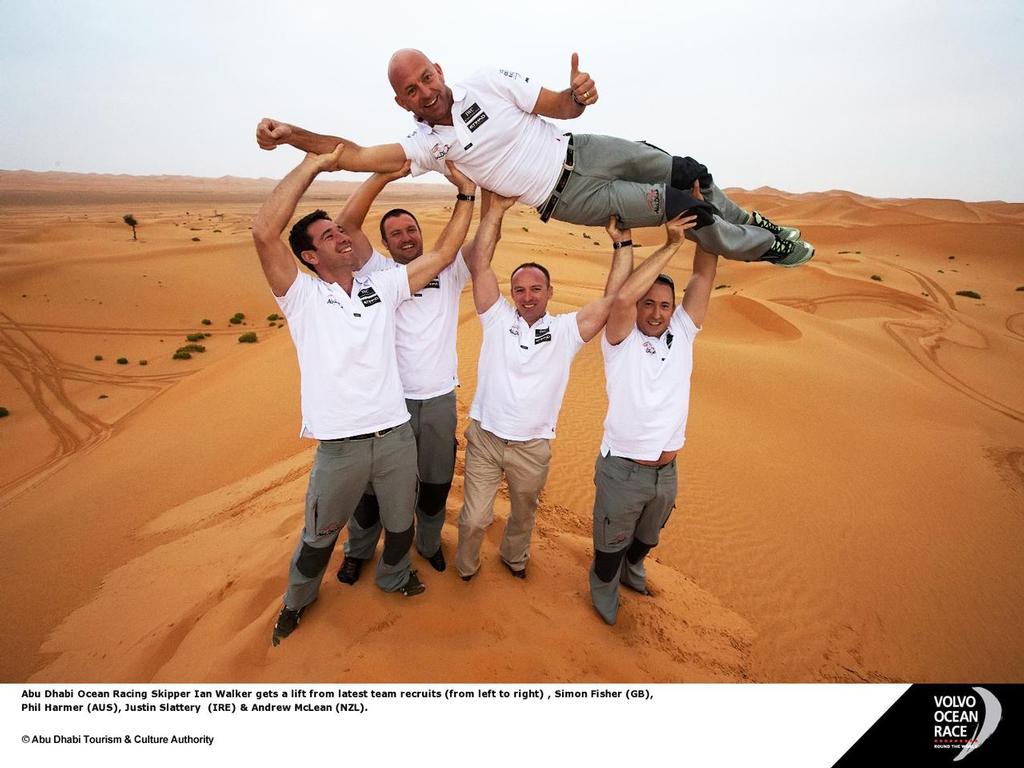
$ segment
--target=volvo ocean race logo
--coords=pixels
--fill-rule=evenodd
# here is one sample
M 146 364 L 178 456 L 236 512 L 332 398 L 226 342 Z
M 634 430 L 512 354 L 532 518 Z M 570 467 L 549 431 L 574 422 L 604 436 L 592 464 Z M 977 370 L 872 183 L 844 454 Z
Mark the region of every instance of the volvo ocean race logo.
M 982 745 L 995 731 L 1002 717 L 1002 706 L 996 697 L 984 687 L 971 687 L 975 694 L 957 695 L 934 695 L 933 733 L 934 749 L 952 749 L 959 750 L 958 754 L 953 758 L 953 762 L 961 761 Z

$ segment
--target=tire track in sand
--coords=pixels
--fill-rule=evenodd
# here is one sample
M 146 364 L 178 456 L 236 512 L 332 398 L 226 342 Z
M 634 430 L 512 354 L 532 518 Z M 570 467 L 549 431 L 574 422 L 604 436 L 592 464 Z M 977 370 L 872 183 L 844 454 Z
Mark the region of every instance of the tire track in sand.
M 944 384 L 966 396 L 979 404 L 1015 421 L 1024 423 L 1024 413 L 985 394 L 942 364 L 938 354 L 942 346 L 947 345 L 986 349 L 990 346 L 985 335 L 957 314 L 952 297 L 929 278 L 911 270 L 895 265 L 929 291 L 929 297 L 919 297 L 891 289 L 882 289 L 885 293 L 845 293 L 813 298 L 772 298 L 774 302 L 813 314 L 823 305 L 848 302 L 875 303 L 912 313 L 918 316 L 912 320 L 885 320 L 882 324 L 885 331 L 924 369 Z M 980 345 L 969 344 L 960 340 L 969 337 L 980 339 Z M 941 306 L 939 299 L 949 307 Z
M 0 361 L 25 393 L 56 439 L 57 445 L 40 465 L 0 483 L 0 508 L 7 505 L 12 499 L 59 469 L 69 458 L 106 440 L 112 435 L 117 424 L 176 381 L 186 376 L 189 372 L 147 375 L 107 374 L 61 360 L 37 340 L 27 329 L 5 313 L 0 312 Z M 65 382 L 71 380 L 151 391 L 150 396 L 113 422 L 107 422 L 79 407 L 65 389 Z M 60 326 L 45 326 L 45 331 L 64 332 Z M 127 336 L 133 329 L 122 329 Z

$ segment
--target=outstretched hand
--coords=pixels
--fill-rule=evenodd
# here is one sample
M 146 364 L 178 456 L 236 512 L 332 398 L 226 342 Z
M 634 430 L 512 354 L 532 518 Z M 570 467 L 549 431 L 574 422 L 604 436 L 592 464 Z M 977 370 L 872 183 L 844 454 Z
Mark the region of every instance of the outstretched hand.
M 696 214 L 688 215 L 684 212 L 673 219 L 666 221 L 667 244 L 678 244 L 684 237 L 685 231 L 694 228 L 697 222 L 697 218 Z
M 406 160 L 404 164 L 397 170 L 389 173 L 379 173 L 378 175 L 387 183 L 403 178 L 409 175 L 411 171 L 411 160 Z
M 453 161 L 445 160 L 445 176 L 451 183 L 457 187 L 459 193 L 469 195 L 475 194 L 476 188 L 476 184 L 460 171 Z
M 571 56 L 570 87 L 573 100 L 581 106 L 588 106 L 599 100 L 595 82 L 588 73 L 579 70 L 579 59 L 578 54 L 574 52 Z
M 631 230 L 628 228 L 619 229 L 619 218 L 617 214 L 612 214 L 606 227 L 606 230 L 613 242 L 616 243 L 631 239 Z
M 318 172 L 331 172 L 341 170 L 341 158 L 345 148 L 345 143 L 338 143 L 333 152 L 324 154 L 307 153 L 306 160 L 315 162 Z
M 259 122 L 256 132 L 256 140 L 261 149 L 268 150 L 273 150 L 279 145 L 288 143 L 292 136 L 292 126 L 288 124 L 269 118 L 265 118 Z

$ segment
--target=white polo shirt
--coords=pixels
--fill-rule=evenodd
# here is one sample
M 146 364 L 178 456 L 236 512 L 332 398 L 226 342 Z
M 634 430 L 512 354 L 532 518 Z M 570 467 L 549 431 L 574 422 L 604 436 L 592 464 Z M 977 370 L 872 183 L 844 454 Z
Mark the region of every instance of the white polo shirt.
M 699 329 L 680 304 L 672 315 L 667 331 L 658 338 L 645 335 L 635 325 L 628 337 L 617 345 L 611 345 L 602 333 L 602 346 L 609 406 L 604 425 L 601 453 L 632 459 L 653 461 L 659 459 L 663 451 L 679 450 L 684 444 L 689 401 L 693 343 Z
M 539 438 L 550 439 L 555 438 L 555 426 L 567 384 L 572 360 L 585 343 L 580 335 L 575 312 L 556 316 L 547 314 L 531 326 L 522 319 L 509 301 L 501 297 L 480 318 L 483 328 L 483 340 L 478 363 L 478 384 L 469 415 L 487 431 L 503 439 L 521 441 Z
M 411 418 L 405 405 L 395 352 L 395 313 L 399 304 L 409 298 L 408 274 L 404 266 L 354 279 L 351 296 L 335 283 L 327 283 L 300 270 L 284 297 L 275 297 L 287 320 L 299 361 L 302 422 L 300 436 L 326 440 L 368 433 L 400 425 Z
M 517 73 L 498 69 L 479 70 L 464 81 L 450 86 L 454 100 L 451 112 L 453 126 L 431 125 L 417 121 L 415 130 L 401 141 L 414 176 L 431 171 L 445 172 L 445 158 L 453 160 L 466 175 L 479 186 L 507 197 L 519 197 L 523 203 L 537 208 L 547 200 L 556 185 L 566 155 L 567 139 L 557 127 L 533 113 L 542 86 Z
M 456 340 L 458 327 L 460 294 L 470 275 L 461 250 L 456 255 L 455 261 L 422 289 L 400 305 L 397 311 L 396 349 L 399 371 L 406 400 L 425 400 L 451 392 L 458 385 Z M 360 271 L 371 269 L 391 269 L 400 265 L 393 260 L 375 252 Z

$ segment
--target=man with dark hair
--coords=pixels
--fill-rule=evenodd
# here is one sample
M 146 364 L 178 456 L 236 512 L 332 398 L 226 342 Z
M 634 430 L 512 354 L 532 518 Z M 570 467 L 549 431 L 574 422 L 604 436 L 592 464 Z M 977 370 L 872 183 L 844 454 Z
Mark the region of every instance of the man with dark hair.
M 299 270 L 281 236 L 303 193 L 320 172 L 338 170 L 342 146 L 327 154 L 310 154 L 278 184 L 254 221 L 252 234 L 266 279 L 285 316 L 297 352 L 300 372 L 302 426 L 299 435 L 319 440 L 306 497 L 304 526 L 290 563 L 288 586 L 272 637 L 274 646 L 295 630 L 307 606 L 315 600 L 337 537 L 369 483 L 375 488 L 386 533 L 384 551 L 377 566 L 376 581 L 381 590 L 413 596 L 425 589 L 410 565 L 408 553 L 414 537 L 413 513 L 416 491 L 416 448 L 402 392 L 394 346 L 396 309 L 452 262 L 469 228 L 476 186 L 454 168 L 449 169 L 451 181 L 459 190 L 451 219 L 434 250 L 409 265 L 358 277 L 359 254 L 368 244 L 359 229 L 349 230 L 325 216 L 315 215 L 290 238 L 296 257 L 316 270 L 316 278 Z
M 491 263 L 505 211 L 514 203 L 514 199 L 494 196 L 477 232 L 475 252 L 466 260 L 473 279 L 474 304 L 483 326 L 483 341 L 479 356 L 477 388 L 470 411 L 470 422 L 466 431 L 464 504 L 460 514 L 456 566 L 463 580 L 469 581 L 481 567 L 480 551 L 485 533 L 492 521 L 494 501 L 503 475 L 508 483 L 510 512 L 500 547 L 501 560 L 515 578 L 525 578 L 538 499 L 546 481 L 557 418 L 568 381 L 571 362 L 580 349 L 603 328 L 616 293 L 629 274 L 631 258 L 615 250 L 603 297 L 585 304 L 578 312 L 551 316 L 546 310 L 553 292 L 547 268 L 532 262 L 518 266 L 511 275 L 511 302 L 501 297 L 497 278 Z M 683 230 L 694 225 L 693 215 L 678 226 Z
M 705 166 L 690 157 L 673 156 L 652 145 L 607 136 L 566 134 L 542 118 L 573 119 L 598 100 L 596 85 L 588 73 L 579 70 L 577 54 L 572 54 L 568 89 L 552 92 L 518 73 L 500 69 L 481 70 L 449 88 L 441 68 L 418 50 L 404 49 L 393 54 L 387 70 L 397 103 L 416 117 L 416 129 L 398 143 L 362 147 L 347 140 L 342 162 L 347 170 L 393 170 L 409 159 L 414 175 L 441 169 L 446 159 L 452 160 L 482 187 L 537 208 L 543 222 L 550 218 L 591 226 L 603 225 L 612 213 L 619 216 L 625 227 L 656 226 L 686 211 L 698 212 L 698 225 L 686 234 L 709 252 L 740 261 L 765 261 L 790 268 L 811 260 L 815 248 L 800 239 L 799 229 L 777 225 L 758 213 L 744 211 L 722 192 Z M 343 139 L 321 135 L 268 118 L 257 126 L 257 141 L 264 150 L 286 143 L 307 151 L 334 145 Z M 698 201 L 689 192 L 697 180 L 704 198 Z
M 417 445 L 419 483 L 416 506 L 415 548 L 437 572 L 447 569 L 441 539 L 446 503 L 454 475 L 456 446 L 455 432 L 457 421 L 455 389 L 458 385 L 456 347 L 460 294 L 470 275 L 464 259 L 473 251 L 475 241 L 470 241 L 456 255 L 454 261 L 398 308 L 396 315 L 396 348 L 399 374 Z M 353 585 L 359 578 L 363 563 L 374 554 L 381 530 L 378 502 L 374 493 L 365 494 L 348 524 L 348 537 L 344 545 L 345 557 L 337 575 L 340 582 Z M 393 259 L 373 259 L 365 268 L 386 269 L 413 264 L 423 256 L 422 233 L 415 215 L 398 207 L 385 213 L 380 222 L 381 240 Z M 338 219 L 350 230 L 360 230 L 375 199 L 396 174 L 373 174 L 349 199 Z
M 602 341 L 609 404 L 600 452 L 595 467 L 596 494 L 593 513 L 593 540 L 595 555 L 589 578 L 592 602 L 603 621 L 614 625 L 618 615 L 620 582 L 636 592 L 648 595 L 644 558 L 657 543 L 675 503 L 677 490 L 676 455 L 683 445 L 688 409 L 693 342 L 707 311 L 718 259 L 697 246 L 691 275 L 679 306 L 675 306 L 674 281 L 662 272 L 683 241 L 683 233 L 675 222 L 667 223 L 667 242 L 631 273 L 614 300 Z M 613 218 L 607 228 L 616 248 L 632 256 L 631 231 L 618 229 Z

